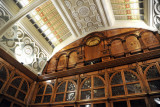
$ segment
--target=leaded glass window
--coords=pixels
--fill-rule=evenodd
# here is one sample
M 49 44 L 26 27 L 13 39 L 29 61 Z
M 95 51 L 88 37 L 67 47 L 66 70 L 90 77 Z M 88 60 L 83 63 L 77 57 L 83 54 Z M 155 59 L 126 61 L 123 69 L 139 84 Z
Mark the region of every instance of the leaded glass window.
M 8 71 L 4 66 L 0 66 L 0 89 L 1 89 L 3 85 L 6 81 L 9 75 Z
M 146 78 L 148 82 L 148 84 L 150 88 L 151 91 L 156 91 L 160 90 L 160 71 L 158 69 L 159 65 L 157 64 L 152 64 L 154 65 L 149 65 L 151 66 L 147 67 L 145 72 Z
M 146 103 L 145 99 L 141 98 L 143 99 L 127 99 L 120 101 L 114 101 L 112 104 L 114 105 L 111 107 L 148 107 L 146 104 Z
M 29 89 L 29 87 L 28 83 L 25 79 L 20 77 L 21 76 L 18 76 L 14 78 L 13 79 L 11 82 L 11 83 L 8 88 L 6 92 L 7 94 L 13 97 L 15 97 L 24 102 L 26 96 Z
M 55 98 L 55 102 L 71 101 L 74 101 L 75 100 L 75 96 L 76 92 L 75 93 L 76 89 L 76 83 L 73 81 L 67 81 L 69 80 L 65 81 L 59 84 L 59 87 L 58 85 Z
M 35 99 L 35 103 L 49 103 L 51 100 L 53 88 L 54 85 L 47 83 L 49 84 L 45 83 L 47 84 L 40 84 L 40 87 L 39 88 Z
M 111 78 L 111 84 L 110 82 L 111 86 L 112 96 L 116 96 L 123 95 L 131 94 L 142 93 L 141 83 L 136 73 L 132 71 L 121 71 L 114 73 Z
M 81 92 L 80 90 L 81 94 L 80 92 L 81 98 L 79 99 L 83 100 L 88 99 L 101 98 L 105 97 L 105 84 L 103 78 L 99 76 L 91 76 L 91 77 L 84 79 L 81 84 Z

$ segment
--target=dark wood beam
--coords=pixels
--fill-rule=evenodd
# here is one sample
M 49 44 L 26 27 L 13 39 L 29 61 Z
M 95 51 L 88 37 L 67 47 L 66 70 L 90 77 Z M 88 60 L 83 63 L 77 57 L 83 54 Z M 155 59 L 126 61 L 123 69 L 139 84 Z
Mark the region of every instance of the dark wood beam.
M 0 57 L 13 66 L 20 71 L 26 75 L 30 78 L 36 81 L 38 78 L 38 76 L 29 70 L 16 60 L 7 53 L 2 49 L 0 47 Z
M 160 49 L 156 49 L 158 50 L 154 50 L 144 53 L 140 53 L 133 55 L 131 55 L 127 57 L 118 58 L 110 61 L 102 62 L 92 65 L 85 66 L 78 68 L 69 69 L 65 71 L 52 73 L 43 75 L 38 77 L 40 82 L 41 81 L 52 79 L 63 77 L 75 75 L 79 74 L 86 73 L 90 72 L 104 69 L 108 68 L 117 67 L 115 66 L 120 66 L 133 63 L 147 60 L 160 57 Z

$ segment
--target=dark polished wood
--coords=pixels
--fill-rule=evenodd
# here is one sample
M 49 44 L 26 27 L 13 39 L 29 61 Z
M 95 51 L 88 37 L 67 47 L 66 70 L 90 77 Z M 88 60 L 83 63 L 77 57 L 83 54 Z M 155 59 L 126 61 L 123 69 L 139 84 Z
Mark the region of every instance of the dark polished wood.
M 107 62 L 102 62 L 92 65 L 85 66 L 78 68 L 69 69 L 65 71 L 52 73 L 43 75 L 38 77 L 39 79 L 39 81 L 49 80 L 50 79 L 54 79 L 58 77 L 58 78 L 62 77 L 75 75 L 80 74 L 81 74 L 94 71 L 99 70 L 105 69 L 106 68 L 110 68 L 118 66 L 125 65 L 137 62 L 148 60 L 153 58 L 157 58 L 160 57 L 160 49 L 156 50 L 155 50 L 145 53 L 140 53 L 135 55 L 131 55 L 127 57 L 115 59 L 116 60 L 106 61 Z

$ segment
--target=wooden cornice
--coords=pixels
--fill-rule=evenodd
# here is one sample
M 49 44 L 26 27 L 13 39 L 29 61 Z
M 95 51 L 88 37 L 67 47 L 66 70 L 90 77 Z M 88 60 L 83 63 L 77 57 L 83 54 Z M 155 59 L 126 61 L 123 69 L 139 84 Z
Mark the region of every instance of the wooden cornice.
M 29 70 L 16 60 L 7 53 L 2 49 L 0 47 L 0 57 L 13 66 L 17 69 L 19 70 L 30 78 L 35 81 L 38 79 L 38 76 Z
M 156 49 L 158 50 L 154 50 L 144 53 L 136 53 L 138 54 L 131 55 L 127 57 L 118 58 L 113 60 L 107 61 L 102 62 L 91 65 L 89 65 L 77 68 L 69 69 L 64 71 L 51 73 L 49 74 L 42 75 L 38 77 L 40 82 L 41 81 L 48 80 L 58 78 L 69 76 L 80 74 L 86 73 L 90 72 L 104 69 L 108 68 L 117 67 L 115 66 L 120 66 L 124 65 L 138 62 L 147 60 L 160 57 L 160 49 Z

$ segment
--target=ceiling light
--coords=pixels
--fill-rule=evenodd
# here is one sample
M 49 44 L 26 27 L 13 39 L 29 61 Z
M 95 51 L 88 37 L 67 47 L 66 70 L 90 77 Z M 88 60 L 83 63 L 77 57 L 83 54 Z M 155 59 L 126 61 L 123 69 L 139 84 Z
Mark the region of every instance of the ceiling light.
M 139 0 L 130 0 L 130 2 L 139 2 Z
M 52 42 L 56 42 L 57 40 L 57 38 L 55 37 L 50 41 Z
M 50 39 L 52 39 L 54 36 L 54 34 L 51 34 L 47 37 Z
M 133 9 L 139 9 L 139 4 L 137 3 L 133 3 L 129 5 L 131 6 L 130 7 Z
M 22 6 L 23 7 L 24 7 L 29 4 L 29 1 L 27 0 L 21 0 L 19 1 Z
M 36 15 L 37 13 L 34 9 L 31 13 L 32 15 Z
M 44 31 L 49 27 L 46 25 L 44 25 L 40 28 Z
M 41 18 L 39 15 L 36 15 L 35 18 L 38 22 Z
M 51 30 L 49 29 L 44 32 L 46 35 L 47 35 L 51 33 Z

